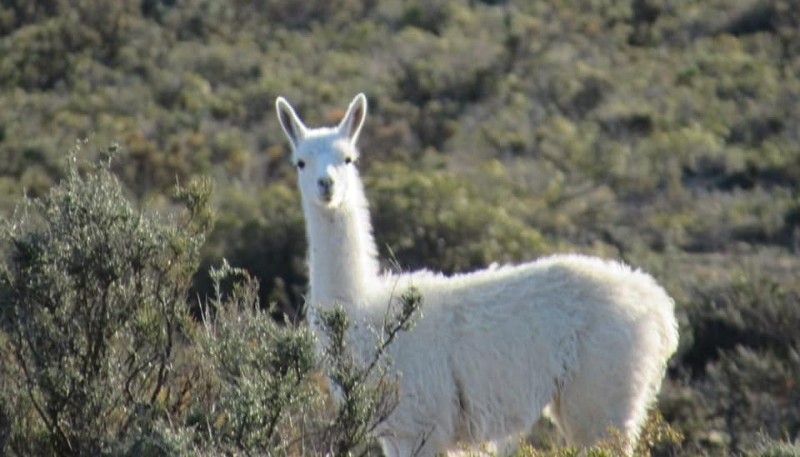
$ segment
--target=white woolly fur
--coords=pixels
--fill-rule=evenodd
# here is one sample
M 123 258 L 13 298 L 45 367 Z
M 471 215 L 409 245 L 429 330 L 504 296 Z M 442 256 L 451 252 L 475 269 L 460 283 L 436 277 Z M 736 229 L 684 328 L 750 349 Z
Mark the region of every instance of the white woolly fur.
M 377 428 L 378 436 L 386 456 L 428 456 L 497 441 L 513 441 L 530 429 L 546 408 L 570 444 L 589 445 L 607 436 L 612 428 L 621 432 L 631 450 L 660 387 L 668 359 L 679 344 L 673 301 L 650 275 L 617 262 L 579 255 L 558 255 L 519 265 L 492 268 L 452 277 L 426 271 L 403 274 L 380 273 L 364 189 L 355 164 L 358 157 L 356 142 L 366 115 L 366 96 L 358 94 L 338 127 L 308 129 L 285 99 L 278 97 L 276 104 L 279 120 L 292 146 L 292 159 L 297 168 L 309 244 L 310 290 L 308 304 L 312 310 L 342 305 L 354 321 L 381 327 L 392 297 L 413 285 L 423 296 L 423 316 L 409 332 L 402 333 L 390 348 L 394 369 L 399 376 L 399 403 L 388 419 Z M 374 335 L 362 326 L 355 329 L 351 344 L 357 353 L 367 354 L 375 347 Z

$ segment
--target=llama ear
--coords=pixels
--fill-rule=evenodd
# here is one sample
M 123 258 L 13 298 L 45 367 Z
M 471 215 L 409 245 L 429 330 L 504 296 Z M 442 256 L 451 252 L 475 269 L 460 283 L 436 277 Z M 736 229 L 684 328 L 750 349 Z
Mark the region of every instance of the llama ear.
M 361 129 L 364 123 L 367 111 L 367 101 L 366 97 L 363 93 L 359 93 L 350 104 L 346 114 L 340 123 L 338 129 L 350 138 L 352 143 L 356 142 Z
M 286 99 L 282 97 L 278 97 L 276 100 L 276 109 L 279 121 L 287 137 L 291 143 L 293 148 L 297 147 L 299 141 L 305 138 L 307 129 Z

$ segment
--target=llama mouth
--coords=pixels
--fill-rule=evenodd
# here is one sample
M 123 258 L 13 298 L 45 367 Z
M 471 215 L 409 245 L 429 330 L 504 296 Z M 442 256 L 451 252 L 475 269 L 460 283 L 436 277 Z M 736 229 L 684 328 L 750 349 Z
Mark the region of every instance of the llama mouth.
M 344 187 L 337 187 L 339 188 L 319 189 L 317 196 L 318 203 L 322 206 L 331 209 L 339 207 L 345 198 L 346 190 Z
M 328 193 L 323 193 L 319 195 L 317 201 L 320 206 L 327 209 L 334 209 L 340 205 L 341 200 L 336 198 L 336 195 L 332 192 Z

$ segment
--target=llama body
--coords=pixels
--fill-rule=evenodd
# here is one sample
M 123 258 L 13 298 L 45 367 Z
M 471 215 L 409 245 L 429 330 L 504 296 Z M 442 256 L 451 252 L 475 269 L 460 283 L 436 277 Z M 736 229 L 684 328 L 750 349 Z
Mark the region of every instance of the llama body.
M 605 437 L 612 426 L 634 443 L 660 386 L 669 356 L 675 351 L 678 339 L 672 300 L 651 276 L 618 263 L 577 255 L 553 256 L 525 264 L 495 268 L 449 277 L 426 271 L 400 275 L 380 274 L 363 187 L 354 164 L 359 156 L 355 144 L 366 113 L 366 99 L 360 94 L 352 103 L 339 127 L 308 130 L 283 98 L 277 99 L 278 116 L 293 148 L 293 160 L 297 167 L 309 242 L 310 286 L 309 306 L 321 308 L 343 305 L 354 321 L 381 326 L 392 298 L 410 286 L 418 288 L 424 300 L 423 316 L 409 332 L 401 333 L 390 349 L 394 369 L 400 374 L 398 406 L 376 432 L 387 456 L 431 455 L 470 445 L 516 437 L 528 431 L 548 404 L 556 422 L 570 444 L 587 445 Z M 363 327 L 352 334 L 354 351 L 365 354 L 374 348 L 374 336 Z

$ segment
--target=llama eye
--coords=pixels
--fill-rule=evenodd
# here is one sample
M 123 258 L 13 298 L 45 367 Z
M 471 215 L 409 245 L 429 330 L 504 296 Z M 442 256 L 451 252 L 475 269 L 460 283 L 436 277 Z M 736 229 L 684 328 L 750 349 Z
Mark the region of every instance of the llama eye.
M 305 166 L 305 161 L 301 159 L 302 160 L 298 160 L 296 165 L 298 169 L 303 169 Z
M 351 157 L 346 157 L 344 161 L 346 163 L 344 164 L 349 164 L 353 163 L 353 161 Z

